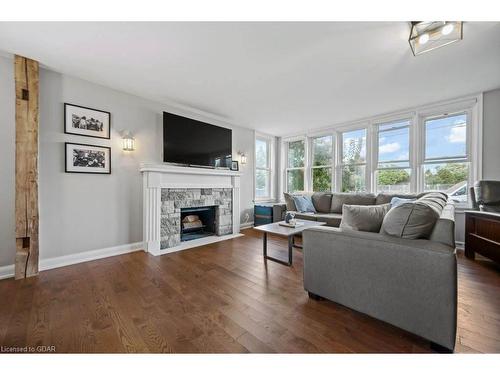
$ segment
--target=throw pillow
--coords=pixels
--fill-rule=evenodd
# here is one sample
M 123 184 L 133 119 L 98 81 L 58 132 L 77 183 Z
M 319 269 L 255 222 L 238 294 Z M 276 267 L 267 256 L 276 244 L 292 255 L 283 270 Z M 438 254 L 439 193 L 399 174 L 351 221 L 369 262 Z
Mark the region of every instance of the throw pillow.
M 417 200 L 416 198 L 407 198 L 393 197 L 390 202 L 391 207 L 395 207 L 399 206 L 404 203 L 413 202 Z
M 407 202 L 391 209 L 384 218 L 381 228 L 380 233 L 402 238 L 409 239 L 429 238 L 430 235 L 446 203 L 447 195 L 440 193 L 430 193 L 414 202 Z
M 391 204 L 374 205 L 370 206 L 360 205 L 350 205 L 344 204 L 342 207 L 342 219 L 340 225 L 340 229 L 346 229 L 369 232 L 379 232 L 383 221 L 384 217 L 391 208 Z
M 316 211 L 312 202 L 312 200 L 310 196 L 304 196 L 300 195 L 302 196 L 293 196 L 293 198 L 296 208 L 297 211 L 302 213 L 307 212 L 316 213 Z
M 284 197 L 287 211 L 297 211 L 297 209 L 294 202 L 293 195 L 292 195 L 288 193 L 284 192 Z

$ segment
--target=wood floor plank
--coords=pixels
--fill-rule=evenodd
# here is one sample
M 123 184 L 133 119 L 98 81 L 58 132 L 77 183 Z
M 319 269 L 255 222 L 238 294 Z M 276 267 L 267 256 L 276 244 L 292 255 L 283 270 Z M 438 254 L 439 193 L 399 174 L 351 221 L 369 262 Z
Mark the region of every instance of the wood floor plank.
M 158 257 L 142 252 L 137 252 L 42 272 L 38 277 L 25 280 L 0 280 L 1 298 L 9 302 L 0 304 L 0 346 L 56 346 L 56 352 L 80 352 L 237 353 L 430 353 L 429 342 L 412 334 L 332 302 L 310 300 L 303 288 L 303 258 L 301 250 L 294 250 L 294 266 L 288 267 L 262 259 L 262 235 L 252 229 L 243 231 L 246 236 Z M 458 306 L 457 353 L 500 353 L 500 266 L 482 258 L 472 261 L 458 254 Z M 286 240 L 269 235 L 269 251 L 286 253 Z

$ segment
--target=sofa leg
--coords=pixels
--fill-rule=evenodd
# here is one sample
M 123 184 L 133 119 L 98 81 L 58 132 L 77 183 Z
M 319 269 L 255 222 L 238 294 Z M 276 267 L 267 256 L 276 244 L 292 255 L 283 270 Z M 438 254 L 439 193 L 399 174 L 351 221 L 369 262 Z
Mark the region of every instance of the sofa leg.
M 449 354 L 453 353 L 453 350 L 450 349 L 433 342 L 431 342 L 430 345 L 431 350 L 432 350 L 435 352 L 445 354 Z
M 324 298 L 320 296 L 308 291 L 309 298 L 311 298 L 311 299 L 319 301 L 324 300 Z

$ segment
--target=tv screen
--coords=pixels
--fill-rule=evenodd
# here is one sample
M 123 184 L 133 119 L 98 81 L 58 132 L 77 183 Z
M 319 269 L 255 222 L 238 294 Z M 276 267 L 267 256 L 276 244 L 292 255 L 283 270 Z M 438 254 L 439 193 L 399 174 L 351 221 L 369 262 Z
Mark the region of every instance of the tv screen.
M 164 162 L 176 163 L 195 166 L 224 167 L 230 168 L 231 164 L 232 144 L 232 133 L 231 129 L 224 128 L 173 114 L 165 112 L 163 114 L 163 156 Z

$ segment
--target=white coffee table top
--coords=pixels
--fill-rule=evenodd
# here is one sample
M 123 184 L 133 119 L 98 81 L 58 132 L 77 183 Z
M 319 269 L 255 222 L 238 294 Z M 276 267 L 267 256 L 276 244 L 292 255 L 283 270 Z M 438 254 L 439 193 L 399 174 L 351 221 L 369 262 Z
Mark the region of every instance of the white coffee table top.
M 301 222 L 304 224 L 295 228 L 279 225 L 279 222 L 267 224 L 259 226 L 254 227 L 256 230 L 264 232 L 278 235 L 287 237 L 293 235 L 301 233 L 304 229 L 316 226 L 322 226 L 328 224 L 325 222 L 313 221 L 307 220 L 303 220 L 297 219 L 297 222 Z

